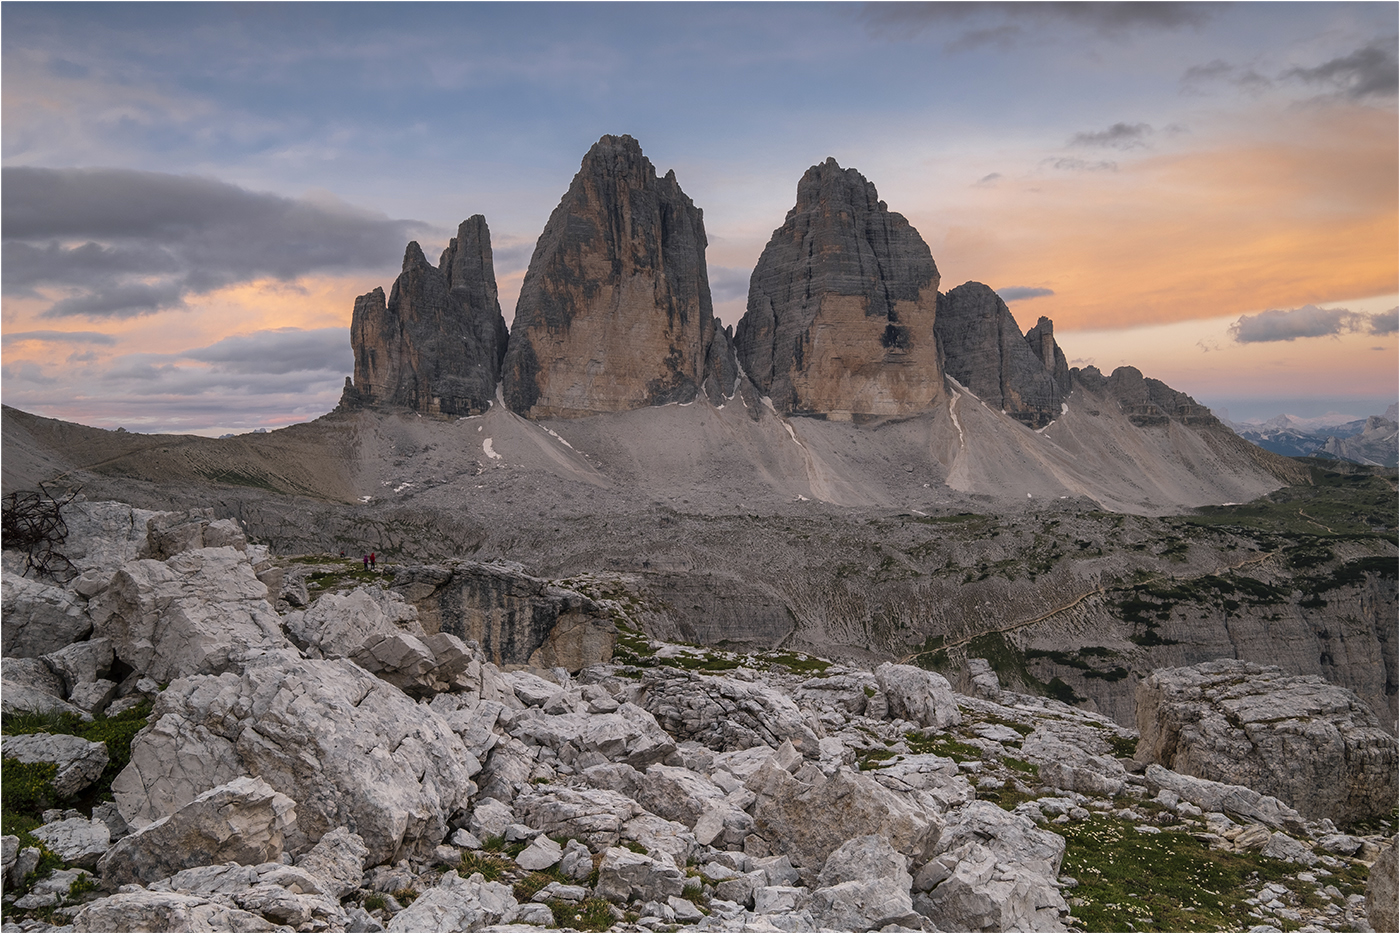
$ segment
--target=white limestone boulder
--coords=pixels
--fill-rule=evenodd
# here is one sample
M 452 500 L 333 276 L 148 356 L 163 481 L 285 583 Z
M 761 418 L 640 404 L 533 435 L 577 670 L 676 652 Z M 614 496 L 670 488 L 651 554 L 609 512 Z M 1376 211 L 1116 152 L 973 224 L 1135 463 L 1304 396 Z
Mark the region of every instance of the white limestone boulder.
M 124 565 L 105 592 L 93 602 L 92 611 L 97 633 L 111 640 L 116 657 L 149 678 L 162 683 L 189 675 L 219 673 L 233 668 L 250 653 L 293 648 L 282 633 L 281 622 L 267 598 L 267 591 L 243 553 L 229 546 L 182 552 L 165 561 L 139 560 Z

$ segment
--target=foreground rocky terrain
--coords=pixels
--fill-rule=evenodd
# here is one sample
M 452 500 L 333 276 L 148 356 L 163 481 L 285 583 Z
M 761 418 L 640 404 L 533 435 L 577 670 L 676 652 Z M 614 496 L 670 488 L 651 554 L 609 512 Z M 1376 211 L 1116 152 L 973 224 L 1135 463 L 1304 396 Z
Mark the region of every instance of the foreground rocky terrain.
M 643 604 L 602 577 L 547 583 L 508 565 L 394 566 L 381 574 L 333 556 L 278 559 L 231 520 L 79 501 L 65 506 L 65 572 L 39 581 L 16 549 L 4 551 L 6 642 L 3 667 L 6 929 L 27 930 L 619 930 L 1123 930 L 1131 927 L 1383 930 L 1394 924 L 1396 738 L 1353 691 L 1236 660 L 1154 671 L 1138 688 L 1138 732 L 1066 703 L 1004 690 L 987 659 L 969 659 L 960 694 L 939 674 L 907 664 L 842 665 L 796 651 L 733 652 L 656 640 L 641 631 Z M 490 647 L 452 634 L 494 634 Z

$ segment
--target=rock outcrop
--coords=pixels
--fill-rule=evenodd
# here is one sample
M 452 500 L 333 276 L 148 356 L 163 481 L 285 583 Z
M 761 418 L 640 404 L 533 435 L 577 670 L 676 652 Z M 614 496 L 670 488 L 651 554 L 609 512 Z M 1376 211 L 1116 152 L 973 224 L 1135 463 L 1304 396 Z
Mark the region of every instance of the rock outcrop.
M 927 410 L 944 395 L 935 328 L 940 277 L 927 244 L 902 215 L 889 211 L 872 184 L 854 169 L 843 169 L 832 158 L 808 169 L 798 184 L 796 205 L 772 236 L 752 274 L 747 310 L 735 333 L 736 352 L 748 376 L 779 412 L 842 419 L 863 416 L 905 415 Z
M 1054 342 L 1052 321 L 1043 317 L 1024 336 L 1004 301 L 990 287 L 973 281 L 950 290 L 939 302 L 936 330 L 944 358 L 945 373 L 987 404 L 1000 409 L 1033 428 L 1042 427 L 1062 415 L 1062 404 L 1071 391 L 1071 376 L 1063 353 Z
M 185 578 L 165 598 L 131 601 L 143 626 L 76 642 L 38 657 L 5 659 L 7 704 L 13 683 L 52 698 L 92 697 L 92 712 L 110 715 L 102 742 L 39 734 L 4 738 L 5 775 L 48 774 L 23 812 L 35 840 L 2 839 L 8 925 L 42 933 L 60 918 L 84 930 L 393 931 L 567 926 L 697 930 L 1066 930 L 1103 911 L 1126 923 L 1126 912 L 1060 871 L 1095 872 L 1083 859 L 1102 846 L 1220 849 L 1235 860 L 1287 860 L 1305 872 L 1244 881 L 1230 925 L 1277 922 L 1352 930 L 1394 898 L 1388 834 L 1340 833 L 1329 819 L 1311 820 L 1252 788 L 1193 777 L 1151 763 L 1141 775 L 1112 754 L 1135 736 L 1101 714 L 999 688 L 992 699 L 955 694 L 942 676 L 900 664 L 868 669 L 768 651 L 753 654 L 661 643 L 629 630 L 626 660 L 581 668 L 493 664 L 480 647 L 440 630 L 443 602 L 417 610 L 381 580 L 318 578 L 303 608 L 279 614 L 245 582 L 265 562 L 259 545 L 208 547 L 220 524 L 171 515 L 151 523 L 143 551 L 94 548 L 122 566 L 94 566 L 61 589 L 69 597 L 122 593 L 122 576 L 215 567 L 232 592 Z M 1395 742 L 1366 744 L 1365 717 L 1328 685 L 1259 668 L 1225 684 L 1195 710 L 1178 697 L 1171 715 L 1209 727 L 1222 708 L 1245 725 L 1245 736 L 1316 783 L 1334 746 L 1383 777 L 1378 749 L 1394 771 Z M 246 620 L 263 615 L 280 622 L 290 641 L 252 645 Z M 1340 891 L 1344 873 L 1375 861 L 1367 899 Z M 126 750 L 119 712 L 146 701 L 154 706 Z M 161 688 L 134 665 L 194 671 Z M 108 754 L 125 765 L 103 804 L 105 769 Z M 545 582 L 496 566 L 508 578 Z
M 580 169 L 540 236 L 523 283 L 504 364 L 503 393 L 508 407 L 531 418 L 574 417 L 694 400 L 703 388 L 715 399 L 734 393 L 732 354 L 727 336 L 713 317 L 705 260 L 706 239 L 702 213 L 681 190 L 673 171 L 661 178 L 631 136 L 604 136 L 585 155 Z
M 1129 366 L 1118 367 L 1106 377 L 1094 366 L 1073 370 L 1073 381 L 1095 392 L 1104 393 L 1117 402 L 1122 412 L 1138 427 L 1161 426 L 1173 420 L 1189 426 L 1204 427 L 1218 427 L 1220 423 L 1207 407 L 1199 404 L 1190 396 L 1175 390 L 1159 380 L 1145 377 L 1137 368 Z
M 465 562 L 450 566 L 415 566 L 402 569 L 394 578 L 393 589 L 416 607 L 424 630 L 431 633 L 441 632 L 478 643 L 487 658 L 495 664 L 529 664 L 543 668 L 562 667 L 575 672 L 588 665 L 610 660 L 617 630 L 606 612 L 589 598 L 508 567 Z
M 463 222 L 435 268 L 427 260 L 417 242 L 408 243 L 401 272 L 387 298 L 379 288 L 356 299 L 350 332 L 355 365 L 353 381 L 348 378 L 340 408 L 405 408 L 422 414 L 460 417 L 478 414 L 488 408 L 494 399 L 508 335 L 498 301 L 489 232 L 484 216 L 476 215 Z
M 1386 816 L 1395 805 L 1397 786 L 1397 741 L 1353 692 L 1316 676 L 1288 676 L 1280 668 L 1222 659 L 1185 668 L 1157 670 L 1137 686 L 1137 719 L 1141 735 L 1137 755 L 1140 761 L 1159 763 L 1176 772 L 1249 788 L 1284 801 L 1307 818 L 1328 818 L 1343 824 Z

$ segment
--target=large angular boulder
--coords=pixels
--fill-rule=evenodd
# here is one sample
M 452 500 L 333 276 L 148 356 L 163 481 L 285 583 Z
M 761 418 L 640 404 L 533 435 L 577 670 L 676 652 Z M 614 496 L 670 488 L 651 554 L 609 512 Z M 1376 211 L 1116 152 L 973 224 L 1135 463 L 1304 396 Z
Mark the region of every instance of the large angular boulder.
M 585 842 L 595 852 L 619 845 L 625 824 L 643 812 L 634 800 L 617 792 L 604 789 L 578 789 L 561 786 L 543 785 L 522 794 L 515 804 L 515 812 L 523 823 L 552 837 L 564 836 Z
M 46 823 L 32 831 L 33 836 L 43 842 L 48 849 L 60 857 L 68 865 L 94 869 L 98 861 L 111 847 L 110 830 L 103 821 L 74 817 Z
M 604 136 L 585 155 L 580 170 L 541 234 L 521 288 L 504 363 L 502 390 L 508 408 L 529 418 L 576 417 L 695 400 L 708 376 L 725 395 L 733 393 L 733 383 L 723 386 L 727 345 L 713 313 L 706 269 L 703 215 L 679 187 L 673 171 L 660 178 L 632 136 Z
M 854 169 L 843 169 L 831 158 L 806 170 L 798 184 L 796 204 L 766 246 L 751 277 L 747 309 L 735 332 L 736 352 L 746 372 L 778 412 L 850 419 L 856 416 L 904 415 L 927 410 L 944 396 L 940 355 L 934 332 L 940 277 L 927 244 L 902 215 L 889 211 L 872 184 Z
M 915 908 L 934 922 L 940 930 L 973 931 L 1065 931 L 1069 907 L 1060 893 L 1057 878 L 1065 844 L 1062 837 L 1039 829 L 1026 817 L 1008 812 L 988 802 L 977 801 L 950 815 L 935 856 L 915 877 L 914 888 L 920 893 L 914 900 Z
M 80 737 L 62 734 L 36 733 L 4 737 L 0 744 L 4 758 L 17 760 L 24 763 L 52 762 L 58 766 L 52 784 L 55 794 L 62 798 L 72 797 L 96 782 L 110 761 L 105 743 L 89 741 Z
M 1388 931 L 1397 930 L 1397 915 L 1400 910 L 1400 891 L 1397 886 L 1400 869 L 1397 864 L 1397 837 L 1393 836 L 1381 849 L 1380 853 L 1370 869 L 1365 896 L 1368 923 L 1374 931 Z
M 1071 391 L 1071 379 L 1065 357 L 1053 340 L 1053 324 L 1043 316 L 1035 327 L 1024 336 L 1005 303 L 992 289 L 982 283 L 969 282 L 949 291 L 940 301 L 935 328 L 944 356 L 945 373 L 987 404 L 1037 429 L 1061 416 L 1063 403 Z
M 1146 778 L 1160 789 L 1166 789 L 1208 812 L 1218 812 L 1252 823 L 1260 823 L 1276 829 L 1302 830 L 1304 822 L 1300 813 L 1272 796 L 1265 795 L 1244 786 L 1212 781 L 1174 772 L 1152 762 L 1147 766 L 1144 773 Z
M 281 621 L 267 599 L 267 588 L 257 577 L 246 555 L 231 546 L 183 551 L 164 561 L 142 559 L 125 564 L 104 593 L 93 601 L 92 612 L 98 634 L 109 639 L 119 660 L 148 677 L 162 683 L 188 675 L 216 673 L 231 669 L 248 653 L 292 647 L 282 632 Z
M 652 855 L 639 854 L 621 847 L 608 847 L 598 865 L 599 875 L 596 890 L 599 896 L 613 902 L 621 904 L 637 899 L 644 901 L 664 901 L 669 897 L 680 896 L 685 887 L 685 874 L 674 862 L 669 854 L 663 852 Z
M 418 621 L 418 610 L 400 594 L 392 590 L 361 586 L 347 593 L 325 593 L 304 610 L 289 612 L 285 618 L 286 632 L 301 649 L 312 657 L 341 658 L 351 657 L 371 636 L 404 632 L 421 639 L 427 635 Z
M 72 591 L 4 570 L 0 586 L 0 614 L 4 620 L 4 626 L 0 628 L 0 643 L 5 657 L 35 657 L 59 650 L 86 637 L 93 630 L 93 622 L 84 603 Z
M 1280 668 L 1224 659 L 1188 667 L 1156 670 L 1137 687 L 1138 760 L 1158 763 L 1176 772 L 1245 787 L 1282 800 L 1307 818 L 1349 823 L 1388 814 L 1396 801 L 1400 746 L 1371 710 L 1352 691 L 1315 676 L 1286 675 Z
M 297 802 L 299 839 L 314 841 L 337 826 L 351 826 L 363 839 L 373 862 L 396 860 L 405 849 L 436 846 L 447 836 L 449 818 L 463 808 L 477 786 L 470 780 L 480 766 L 440 714 L 346 660 L 310 660 L 285 652 L 268 654 L 247 664 L 242 673 L 191 677 L 174 682 L 158 696 L 149 727 L 133 740 L 131 761 L 112 788 L 123 817 L 137 827 L 173 812 L 196 794 L 230 778 L 228 771 L 256 775 Z M 194 762 L 209 770 L 203 788 Z
M 880 835 L 866 835 L 850 839 L 829 856 L 817 880 L 818 887 L 812 894 L 810 909 L 815 920 L 824 928 L 842 931 L 871 931 L 897 924 L 917 929 L 918 921 L 911 899 L 912 878 L 908 871 L 906 857 L 899 853 Z
M 650 712 L 667 732 L 681 740 L 694 740 L 716 751 L 730 751 L 760 746 L 778 747 L 787 740 L 806 758 L 819 757 L 818 739 L 802 712 L 786 694 L 758 682 L 746 682 L 665 668 L 655 668 L 644 673 L 642 697 L 637 701 Z
M 896 851 L 920 865 L 931 853 L 941 834 L 942 818 L 925 810 L 909 797 L 892 792 L 867 776 L 842 768 L 829 777 L 812 767 L 803 768 L 796 777 L 771 761 L 765 763 L 746 781 L 746 787 L 757 796 L 751 811 L 759 834 L 786 853 L 794 865 L 815 877 L 830 855 L 853 837 L 876 834 L 889 841 Z
M 417 242 L 408 243 L 400 272 L 387 298 L 380 288 L 356 299 L 352 316 L 351 343 L 355 361 L 353 380 L 348 377 L 340 405 L 344 411 L 365 407 L 410 409 L 424 415 L 467 417 L 484 411 L 493 403 L 508 334 L 498 301 L 489 231 L 484 216 L 476 215 L 463 222 L 434 269 Z
M 467 931 L 483 930 L 500 923 L 517 905 L 510 886 L 499 882 L 486 882 L 479 873 L 467 879 L 460 878 L 455 870 L 450 870 L 442 876 L 437 885 L 423 893 L 408 907 L 394 916 L 385 929 L 390 932 Z
M 585 767 L 599 764 L 603 761 L 620 762 L 640 770 L 664 760 L 677 750 L 675 740 L 663 730 L 651 714 L 634 704 L 622 703 L 614 713 L 572 713 L 534 718 L 523 722 L 515 732 L 517 738 L 528 739 L 556 750 L 564 763 L 586 762 Z
M 928 728 L 941 729 L 961 723 L 961 717 L 951 685 L 942 675 L 909 665 L 900 665 L 886 662 L 876 669 L 875 677 L 888 702 L 890 714 Z
M 75 915 L 72 923 L 74 931 L 99 933 L 117 931 L 176 932 L 267 932 L 287 929 L 267 920 L 260 915 L 231 906 L 223 899 L 209 896 L 189 895 L 173 892 L 155 892 L 140 889 L 99 899 L 83 906 Z
M 184 869 L 229 861 L 247 865 L 279 860 L 286 836 L 296 822 L 295 803 L 261 779 L 244 777 L 213 788 L 169 815 L 123 838 L 99 861 L 99 872 L 109 884 L 146 883 L 171 876 Z

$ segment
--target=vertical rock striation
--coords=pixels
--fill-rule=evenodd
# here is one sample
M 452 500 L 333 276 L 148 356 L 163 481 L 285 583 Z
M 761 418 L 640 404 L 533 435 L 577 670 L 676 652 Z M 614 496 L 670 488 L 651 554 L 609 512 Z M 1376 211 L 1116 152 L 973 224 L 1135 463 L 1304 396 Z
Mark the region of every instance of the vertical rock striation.
M 1070 374 L 1064 355 L 1054 341 L 1052 321 L 1043 317 L 1024 337 L 1004 301 L 990 287 L 973 281 L 948 291 L 940 303 L 936 329 L 943 352 L 945 373 L 986 402 L 997 407 L 1033 428 L 1040 428 L 1060 416 L 1062 403 L 1071 390 Z
M 808 169 L 798 184 L 797 203 L 769 241 L 752 275 L 747 310 L 735 333 L 736 352 L 750 379 L 780 412 L 834 417 L 901 415 L 924 410 L 943 396 L 943 381 L 934 329 L 939 275 L 927 244 L 902 215 L 889 211 L 872 184 L 854 169 L 843 169 L 832 158 Z
M 341 408 L 380 407 L 407 408 L 427 415 L 462 416 L 482 413 L 493 401 L 508 335 L 498 302 L 488 227 L 483 216 L 476 215 L 463 222 L 434 269 L 416 241 L 408 244 L 401 271 L 387 299 L 380 288 L 356 299 L 350 333 L 355 362 L 354 382 L 347 380 Z
M 693 400 L 703 388 L 714 398 L 733 392 L 732 351 L 714 319 L 706 270 L 703 214 L 682 191 L 672 171 L 662 179 L 631 136 L 604 136 L 592 147 L 538 241 L 522 286 L 504 365 L 503 396 L 511 410 L 529 417 L 576 417 Z

